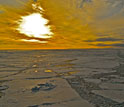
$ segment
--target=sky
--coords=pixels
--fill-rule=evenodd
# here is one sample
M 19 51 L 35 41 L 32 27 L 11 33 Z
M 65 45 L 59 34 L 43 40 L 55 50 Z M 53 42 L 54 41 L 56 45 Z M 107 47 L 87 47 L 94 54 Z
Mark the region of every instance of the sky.
M 124 46 L 124 9 L 124 0 L 0 0 L 0 49 L 77 49 L 100 48 L 123 48 Z

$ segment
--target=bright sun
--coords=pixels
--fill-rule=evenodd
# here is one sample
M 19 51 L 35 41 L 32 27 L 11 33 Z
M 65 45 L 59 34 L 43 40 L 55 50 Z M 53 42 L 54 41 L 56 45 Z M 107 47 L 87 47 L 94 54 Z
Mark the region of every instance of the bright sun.
M 17 29 L 20 33 L 27 35 L 28 37 L 43 38 L 51 38 L 53 34 L 50 29 L 50 26 L 46 25 L 48 22 L 48 20 L 42 17 L 43 16 L 39 13 L 33 13 L 27 16 L 22 16 L 21 19 L 19 26 Z

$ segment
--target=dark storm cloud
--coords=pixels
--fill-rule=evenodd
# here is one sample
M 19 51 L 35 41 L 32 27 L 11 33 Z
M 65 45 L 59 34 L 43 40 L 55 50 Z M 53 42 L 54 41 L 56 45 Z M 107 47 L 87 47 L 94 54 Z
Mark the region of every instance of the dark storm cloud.
M 87 40 L 84 42 L 101 42 L 114 41 L 121 41 L 122 39 L 113 38 L 107 37 L 109 38 L 99 38 L 95 40 Z

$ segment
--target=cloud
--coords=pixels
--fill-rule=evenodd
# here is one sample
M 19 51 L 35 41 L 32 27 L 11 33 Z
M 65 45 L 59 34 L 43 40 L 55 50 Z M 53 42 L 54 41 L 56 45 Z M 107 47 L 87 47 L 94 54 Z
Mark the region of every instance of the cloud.
M 6 5 L 15 6 L 19 6 L 23 4 L 25 1 L 25 3 L 29 1 L 30 0 L 0 0 L 0 5 Z
M 107 42 L 111 41 L 110 42 L 114 41 L 112 42 L 117 41 L 121 41 L 123 39 L 114 38 L 110 37 L 106 37 L 104 38 L 98 38 L 95 40 L 85 40 L 85 42 L 106 42 L 109 41 Z
M 107 37 L 109 38 L 99 38 L 95 40 L 98 41 L 102 41 L 100 42 L 109 41 L 119 41 L 123 39 L 111 38 Z
M 124 47 L 124 43 L 119 43 L 115 44 L 112 44 L 112 46 L 120 47 Z
M 4 12 L 5 11 L 0 10 L 0 14 Z
M 106 46 L 112 46 L 107 44 L 101 43 L 99 43 L 95 46 L 103 46 L 101 47 Z
M 83 8 L 84 4 L 87 3 L 92 2 L 92 0 L 77 0 L 79 1 L 79 5 L 76 7 Z
M 100 43 L 95 46 L 106 46 L 119 47 L 124 47 L 124 43 L 120 43 L 108 44 Z

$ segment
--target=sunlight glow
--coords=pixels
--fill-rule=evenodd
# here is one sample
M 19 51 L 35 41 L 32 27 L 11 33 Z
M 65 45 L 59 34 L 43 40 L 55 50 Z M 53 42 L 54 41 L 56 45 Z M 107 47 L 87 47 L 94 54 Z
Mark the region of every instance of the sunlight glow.
M 47 41 L 42 41 L 34 39 L 26 40 L 28 39 L 22 39 L 20 40 L 26 42 L 30 42 L 43 43 L 47 43 Z
M 37 11 L 42 13 L 44 10 L 44 9 L 37 4 L 32 4 L 32 8 L 35 10 L 37 10 Z
M 22 16 L 22 18 L 20 22 L 22 23 L 19 24 L 19 28 L 17 28 L 18 31 L 23 34 L 27 35 L 29 37 L 44 38 L 51 38 L 53 34 L 50 29 L 50 26 L 46 25 L 48 22 L 48 20 L 42 17 L 43 16 L 39 13 L 33 13 L 27 16 Z

